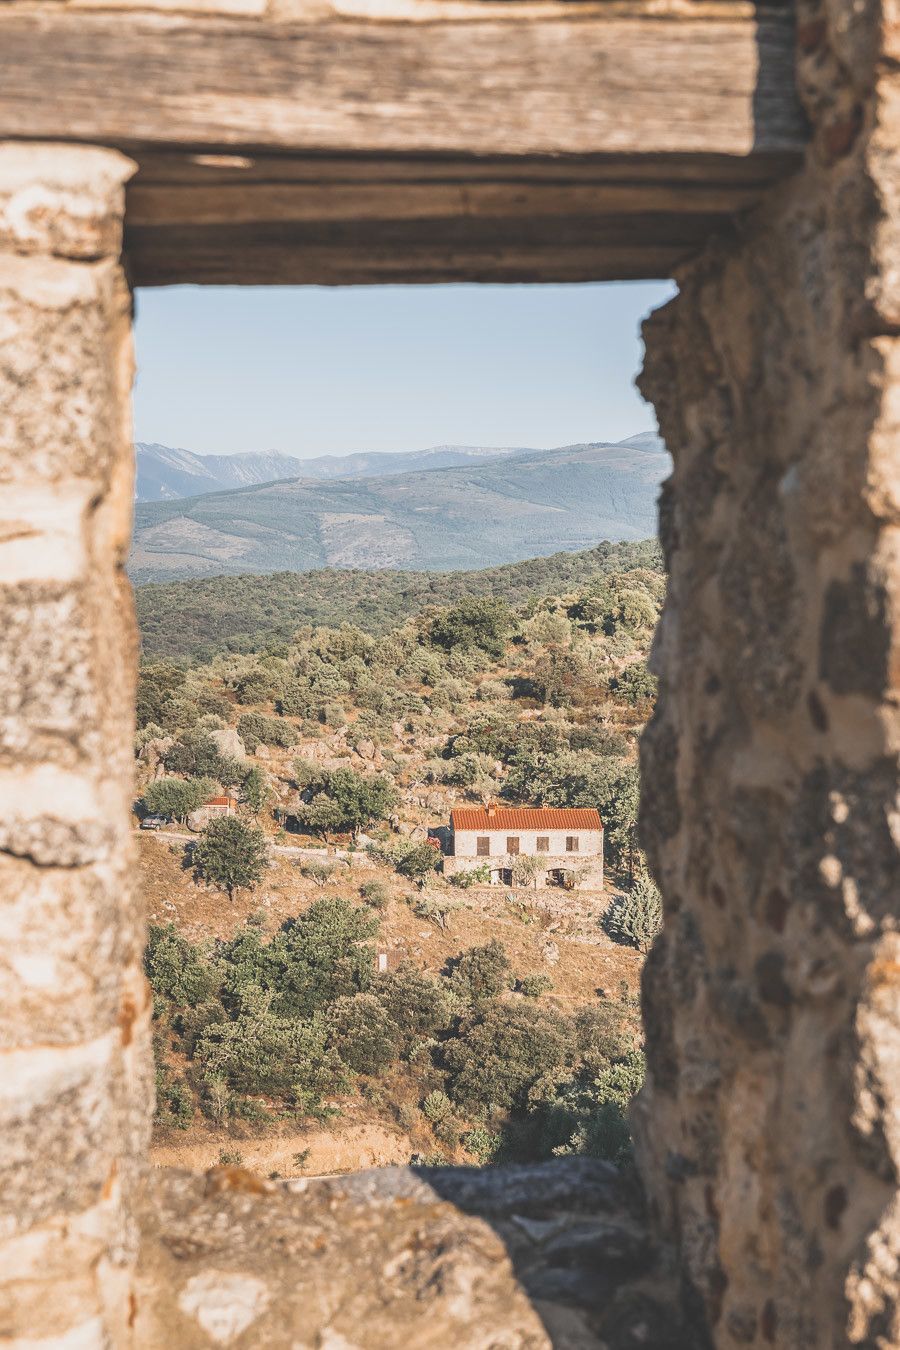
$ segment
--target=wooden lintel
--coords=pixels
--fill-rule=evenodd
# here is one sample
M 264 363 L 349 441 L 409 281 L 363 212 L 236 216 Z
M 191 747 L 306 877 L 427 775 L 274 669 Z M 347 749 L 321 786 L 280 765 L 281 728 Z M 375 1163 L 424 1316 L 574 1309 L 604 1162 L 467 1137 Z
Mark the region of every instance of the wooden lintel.
M 805 133 L 794 90 L 792 20 L 788 13 L 762 12 L 757 19 L 580 16 L 575 4 L 571 16 L 527 20 L 413 24 L 338 20 L 292 25 L 142 13 L 93 13 L 52 6 L 33 13 L 13 6 L 0 15 L 0 135 L 87 140 L 125 146 L 202 146 L 301 152 L 623 155 L 706 153 L 742 156 L 800 149 Z
M 137 284 L 179 281 L 570 279 L 663 275 L 799 162 L 806 131 L 794 92 L 792 26 L 788 13 L 623 16 L 554 5 L 545 18 L 536 3 L 532 19 L 405 23 L 336 19 L 291 24 L 128 11 L 96 13 L 53 7 L 0 9 L 0 137 L 85 141 L 120 147 L 140 165 L 128 195 L 125 237 Z

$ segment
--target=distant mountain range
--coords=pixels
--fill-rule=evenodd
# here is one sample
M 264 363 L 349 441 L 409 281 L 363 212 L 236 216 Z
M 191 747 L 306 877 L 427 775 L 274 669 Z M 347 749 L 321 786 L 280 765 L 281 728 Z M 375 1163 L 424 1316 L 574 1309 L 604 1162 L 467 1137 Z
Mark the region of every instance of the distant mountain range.
M 303 572 L 323 567 L 445 571 L 488 567 L 560 551 L 587 550 L 603 540 L 639 540 L 655 534 L 657 488 L 671 466 L 661 439 L 647 432 L 618 443 L 587 443 L 547 450 L 442 447 L 405 456 L 347 456 L 356 466 L 341 476 L 315 477 L 307 470 L 318 461 L 302 461 L 304 475 L 180 499 L 137 504 L 130 572 L 136 582 L 279 570 Z M 381 459 L 409 462 L 417 456 L 412 472 L 381 472 Z M 196 458 L 202 464 L 244 461 L 234 472 L 249 471 L 246 456 Z M 436 455 L 463 457 L 449 466 L 421 467 Z M 258 457 L 271 468 L 289 456 Z M 360 462 L 375 461 L 375 469 L 360 469 Z
M 361 452 L 340 456 L 322 456 L 304 460 L 275 451 L 248 452 L 231 455 L 202 455 L 153 443 L 136 443 L 136 469 L 135 498 L 140 502 L 172 500 L 223 490 L 300 477 L 328 480 L 356 477 L 376 477 L 421 469 L 454 467 L 476 461 L 534 452 L 524 448 L 441 446 L 410 452 Z

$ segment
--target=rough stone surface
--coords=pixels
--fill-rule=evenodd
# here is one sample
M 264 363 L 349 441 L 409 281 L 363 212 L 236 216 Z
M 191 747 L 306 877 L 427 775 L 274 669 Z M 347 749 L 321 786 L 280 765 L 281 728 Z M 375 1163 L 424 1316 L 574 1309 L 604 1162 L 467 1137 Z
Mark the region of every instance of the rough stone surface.
M 120 154 L 95 148 L 0 144 L 0 680 L 0 1130 L 0 1336 L 6 1344 L 103 1346 L 127 1341 L 130 1273 L 137 1243 L 131 1201 L 146 1148 L 152 1100 L 148 997 L 140 965 L 143 929 L 134 892 L 130 818 L 135 639 L 129 590 L 123 574 L 131 517 L 130 388 L 131 379 L 130 296 L 119 265 L 123 185 L 132 167 Z
M 148 1192 L 135 1321 L 137 1350 L 171 1344 L 191 1350 L 217 1345 L 291 1347 L 297 1350 L 391 1350 L 402 1344 L 417 1350 L 550 1350 L 621 1350 L 646 1343 L 647 1328 L 655 1328 L 654 1350 L 691 1350 L 679 1332 L 673 1273 L 647 1236 L 636 1195 L 607 1163 L 569 1157 L 541 1165 L 490 1169 L 380 1169 L 350 1176 L 275 1184 L 237 1168 L 215 1168 L 204 1179 L 185 1173 L 157 1173 Z
M 900 822 L 898 788 L 900 641 L 900 463 L 897 424 L 900 120 L 896 67 L 883 59 L 889 31 L 881 5 L 803 2 L 798 11 L 799 80 L 814 131 L 807 166 L 742 227 L 740 237 L 714 246 L 678 276 L 679 296 L 649 321 L 642 391 L 653 400 L 676 467 L 662 495 L 662 535 L 670 572 L 669 592 L 654 655 L 662 696 L 642 744 L 642 834 L 665 899 L 665 927 L 643 973 L 649 1080 L 635 1112 L 641 1164 L 656 1225 L 677 1245 L 698 1340 L 725 1350 L 744 1345 L 808 1348 L 900 1345 L 900 1214 L 896 1192 L 900 1153 Z
M 898 800 L 900 637 L 900 91 L 897 17 L 876 0 L 799 0 L 796 69 L 812 132 L 806 166 L 731 230 L 732 205 L 709 219 L 726 232 L 678 275 L 679 297 L 650 321 L 644 384 L 676 463 L 660 514 L 672 581 L 655 655 L 662 695 L 644 744 L 643 836 L 665 899 L 666 929 L 647 961 L 643 994 L 649 1079 L 634 1116 L 652 1236 L 635 1199 L 603 1164 L 563 1159 L 536 1169 L 392 1171 L 279 1187 L 235 1169 L 155 1176 L 144 1198 L 142 1266 L 134 1276 L 137 1195 L 153 1097 L 140 914 L 129 878 L 134 627 L 123 565 L 130 529 L 130 297 L 119 260 L 123 186 L 133 166 L 115 151 L 70 145 L 0 145 L 0 1125 L 0 1340 L 23 1347 L 288 1347 L 292 1350 L 539 1350 L 717 1350 L 900 1346 L 900 806 Z M 187 84 L 176 120 L 207 115 L 192 85 L 216 64 L 194 24 L 194 46 L 174 48 Z M 462 109 L 454 82 L 427 92 L 439 134 L 486 116 L 480 101 Z M 230 46 L 263 0 L 187 0 L 185 11 L 232 14 L 219 37 Z M 209 278 L 211 259 L 162 222 L 169 255 Z M 265 262 L 265 281 L 294 276 L 301 232 Z M 526 263 L 544 276 L 576 223 L 561 213 L 551 247 Z M 304 143 L 310 124 L 290 79 L 281 112 Z M 391 276 L 415 277 L 416 215 Z M 66 84 L 70 105 L 89 113 L 95 94 L 77 73 Z M 521 118 L 510 130 L 532 154 L 546 120 Z M 523 91 L 488 69 L 507 118 Z M 27 6 L 27 32 L 47 31 L 54 6 Z M 391 100 L 361 131 L 399 126 Z M 740 125 L 758 133 L 752 86 L 747 84 Z M 321 35 L 284 33 L 298 61 Z M 651 45 L 689 95 L 679 56 L 661 50 Z M 273 0 L 268 11 L 293 20 L 306 5 Z M 720 159 L 754 158 L 750 135 Z M 354 40 L 374 49 L 383 32 L 356 28 Z M 353 68 L 348 109 L 366 111 Z M 696 143 L 720 145 L 707 118 Z M 230 85 L 218 116 L 238 116 Z M 86 54 L 84 36 L 67 20 L 69 39 Z M 563 118 L 567 138 L 591 119 Z M 640 118 L 649 118 L 640 60 Z M 112 60 L 130 110 L 133 90 Z M 252 254 L 254 223 L 236 248 Z

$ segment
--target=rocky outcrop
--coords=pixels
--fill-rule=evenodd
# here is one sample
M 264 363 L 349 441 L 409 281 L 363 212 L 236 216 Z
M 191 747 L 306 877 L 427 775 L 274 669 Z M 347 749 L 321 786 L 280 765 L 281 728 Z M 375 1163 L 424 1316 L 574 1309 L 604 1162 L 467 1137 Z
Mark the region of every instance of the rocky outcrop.
M 490 1168 L 387 1168 L 327 1179 L 271 1183 L 238 1168 L 216 1168 L 203 1177 L 179 1172 L 155 1175 L 146 1200 L 145 1237 L 136 1295 L 137 1347 L 180 1346 L 329 1347 L 333 1350 L 445 1350 L 449 1345 L 474 1350 L 623 1350 L 644 1345 L 659 1350 L 693 1350 L 680 1330 L 672 1268 L 649 1237 L 635 1192 L 607 1162 L 570 1157 L 534 1166 Z
M 246 759 L 246 750 L 243 742 L 235 727 L 226 727 L 211 731 L 209 735 L 222 755 L 238 759 Z

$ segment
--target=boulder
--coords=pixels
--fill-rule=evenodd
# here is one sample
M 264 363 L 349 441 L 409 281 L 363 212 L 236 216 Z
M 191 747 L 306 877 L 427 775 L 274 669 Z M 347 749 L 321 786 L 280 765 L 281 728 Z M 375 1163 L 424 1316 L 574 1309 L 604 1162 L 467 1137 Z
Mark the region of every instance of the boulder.
M 222 755 L 240 759 L 246 758 L 246 749 L 236 729 L 229 727 L 211 731 L 210 736 L 215 743 L 219 751 Z
M 154 770 L 158 769 L 164 756 L 175 743 L 175 738 L 171 736 L 149 739 L 139 752 L 138 758 Z
M 186 819 L 187 828 L 193 832 L 198 833 L 204 829 L 212 817 L 207 807 L 199 807 L 188 815 Z

